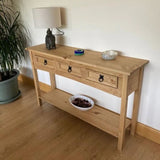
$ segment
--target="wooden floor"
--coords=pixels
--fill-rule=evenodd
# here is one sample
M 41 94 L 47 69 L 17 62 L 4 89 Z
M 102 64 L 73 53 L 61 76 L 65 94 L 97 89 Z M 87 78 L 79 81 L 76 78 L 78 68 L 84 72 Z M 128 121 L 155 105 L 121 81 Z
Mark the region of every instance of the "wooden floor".
M 127 140 L 124 147 L 123 151 L 121 153 L 117 151 L 117 139 L 106 133 L 58 109 L 51 105 L 44 103 L 42 107 L 37 107 L 34 88 L 27 86 L 22 86 L 21 84 L 22 97 L 16 101 L 12 103 L 4 105 L 0 105 L 0 160 L 160 160 L 160 145 L 154 143 L 141 137 L 137 136 L 133 137 L 127 133 Z

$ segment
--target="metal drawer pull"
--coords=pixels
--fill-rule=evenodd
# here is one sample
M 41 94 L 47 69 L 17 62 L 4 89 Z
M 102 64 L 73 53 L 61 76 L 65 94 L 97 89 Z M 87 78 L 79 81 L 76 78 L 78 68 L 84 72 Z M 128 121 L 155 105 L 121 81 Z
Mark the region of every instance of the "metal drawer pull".
M 99 82 L 103 82 L 104 80 L 104 75 L 102 75 L 100 74 L 99 78 Z
M 68 66 L 68 71 L 69 73 L 72 72 L 72 67 L 70 66 Z
M 44 65 L 47 65 L 47 60 L 44 60 Z

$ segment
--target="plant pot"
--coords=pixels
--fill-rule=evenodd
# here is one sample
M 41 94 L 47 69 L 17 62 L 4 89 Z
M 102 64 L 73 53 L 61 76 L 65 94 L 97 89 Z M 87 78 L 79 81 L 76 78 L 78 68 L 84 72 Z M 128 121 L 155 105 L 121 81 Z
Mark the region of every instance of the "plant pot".
M 18 83 L 18 78 L 17 80 L 19 73 L 19 71 L 18 70 L 14 70 L 15 73 L 16 71 L 16 75 L 9 79 L 4 81 L 0 82 L 0 104 L 3 104 L 11 102 L 17 99 L 21 94 L 20 90 L 19 92 Z

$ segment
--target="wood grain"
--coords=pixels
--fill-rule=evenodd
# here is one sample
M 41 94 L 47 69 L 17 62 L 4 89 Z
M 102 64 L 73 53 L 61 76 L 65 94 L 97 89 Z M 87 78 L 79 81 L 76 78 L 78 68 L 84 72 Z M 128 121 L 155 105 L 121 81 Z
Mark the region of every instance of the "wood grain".
M 136 134 L 137 134 L 150 140 L 156 143 L 160 144 L 160 131 L 152 128 L 148 126 L 138 122 L 136 124 Z M 30 78 L 25 76 L 26 75 L 20 75 L 18 79 L 19 79 L 20 82 L 26 85 L 32 86 L 33 88 L 34 84 L 33 79 Z M 41 82 L 39 82 L 40 89 L 45 92 L 47 92 L 51 91 L 51 86 L 48 85 Z
M 117 88 L 118 84 L 118 79 L 117 81 L 118 77 L 107 74 L 101 72 L 97 72 L 89 70 L 88 71 L 88 75 L 87 79 L 101 84 L 109 86 L 116 88 Z M 101 82 L 99 82 L 99 79 L 100 75 L 103 76 L 103 81 Z
M 23 74 L 20 74 L 18 77 L 18 81 L 19 81 L 23 84 L 29 85 L 30 86 L 34 86 L 34 82 L 33 78 L 31 78 Z M 47 86 L 45 83 L 46 87 L 47 87 Z
M 41 92 L 40 97 L 43 100 L 55 105 L 57 107 L 79 118 L 99 128 L 104 131 L 113 135 L 116 137 L 118 137 L 119 124 L 119 115 L 115 113 L 103 108 L 96 105 L 90 110 L 84 112 L 79 110 L 75 108 L 70 104 L 68 100 L 72 95 L 63 91 L 59 90 L 60 89 L 56 89 L 48 93 L 45 93 Z M 126 119 L 126 124 L 124 128 L 127 128 L 130 124 L 130 120 L 128 119 Z
M 143 73 L 144 69 L 143 67 L 141 68 L 140 69 L 138 77 L 138 87 L 135 91 L 134 98 L 133 110 L 132 114 L 132 118 L 131 123 L 132 123 L 131 128 L 131 135 L 134 135 L 135 133 L 137 120 L 139 107 L 140 99 L 141 95 L 141 91 L 143 78 Z
M 73 65 L 65 63 L 59 63 L 59 68 L 57 69 L 68 74 L 75 75 L 79 77 L 83 77 L 82 76 L 81 68 L 79 66 L 75 65 Z M 68 71 L 69 67 L 71 67 L 71 71 L 69 73 Z
M 86 79 L 81 77 L 72 75 L 73 74 L 68 74 L 66 71 L 66 73 L 62 71 L 58 70 L 56 70 L 55 73 L 59 75 L 64 76 L 71 79 L 75 80 L 79 82 L 84 83 L 91 86 L 95 88 L 97 88 L 104 91 L 119 97 L 121 97 L 121 88 L 122 80 L 123 79 L 119 78 L 118 83 L 118 88 L 116 88 L 105 85 L 105 88 L 104 85 L 100 83 L 96 83 L 95 81 Z M 82 74 L 84 75 L 83 72 Z M 85 77 L 87 74 L 86 72 L 86 74 Z
M 17 100 L 9 104 L 0 105 L 0 159 L 3 160 L 159 160 L 160 158 L 160 145 L 159 145 L 139 136 L 130 136 L 127 131 L 126 138 L 126 143 L 121 153 L 116 150 L 117 142 L 116 138 L 104 132 L 57 108 L 53 106 L 46 103 L 43 104 L 42 107 L 37 107 L 37 103 L 36 98 L 35 91 L 33 87 L 25 85 L 26 86 L 20 85 L 20 89 L 22 92 L 22 96 Z
M 129 95 L 133 92 L 138 89 L 139 79 L 139 75 L 140 69 L 138 69 L 132 73 L 129 77 L 128 82 L 128 95 Z
M 126 129 L 125 131 L 126 117 L 127 108 L 128 96 L 128 76 L 124 75 L 123 78 L 122 91 L 121 106 L 120 116 L 119 123 L 119 127 L 118 142 L 118 150 L 122 151 L 120 150 L 122 150 L 125 137 Z
M 160 144 L 160 130 L 157 130 L 141 123 L 137 123 L 136 132 L 137 134 L 146 138 L 156 143 Z
M 51 72 L 49 72 L 50 76 L 50 78 L 51 88 L 54 89 L 56 88 L 55 75 L 55 73 Z
M 134 111 L 132 123 L 133 125 L 131 133 L 132 132 L 136 122 L 137 110 L 138 106 L 138 102 L 140 98 L 140 91 L 136 96 L 137 84 L 137 76 L 139 72 L 135 72 L 143 67 L 149 61 L 140 59 L 126 57 L 122 56 L 118 56 L 115 60 L 111 61 L 105 61 L 100 58 L 100 53 L 92 51 L 86 51 L 83 56 L 75 56 L 74 53 L 75 48 L 71 47 L 64 46 L 60 46 L 55 50 L 48 50 L 42 45 L 31 47 L 27 49 L 30 51 L 34 79 L 37 97 L 38 105 L 40 105 L 41 99 L 54 105 L 78 117 L 110 134 L 111 134 L 118 138 L 118 149 L 122 150 L 123 145 L 125 136 L 126 128 L 131 124 L 126 121 L 127 102 L 129 93 L 135 91 L 135 98 L 134 102 L 136 102 L 134 106 L 133 113 Z M 121 97 L 121 107 L 120 118 L 114 118 L 116 117 L 109 112 L 105 110 L 101 110 L 101 108 L 97 106 L 92 110 L 83 113 L 79 112 L 72 108 L 67 103 L 66 99 L 68 99 L 70 95 L 56 89 L 54 91 L 55 85 L 55 79 L 52 74 L 58 74 L 62 75 L 72 79 L 77 80 L 82 83 L 88 84 L 99 89 L 105 90 L 113 95 Z M 41 69 L 49 72 L 50 76 L 52 89 L 53 91 L 45 94 L 41 94 L 39 88 L 37 74 L 37 69 Z M 93 115 L 91 111 L 95 110 L 94 109 L 97 109 Z M 117 126 L 118 122 L 120 124 Z M 140 88 L 138 85 L 138 89 Z
M 105 61 L 101 58 L 101 54 L 100 52 L 85 50 L 85 54 L 82 56 L 74 56 L 74 50 L 76 50 L 76 48 L 67 46 L 57 45 L 57 49 L 55 50 L 48 50 L 46 49 L 44 44 L 40 45 L 34 46 L 33 47 L 29 47 L 28 50 L 33 51 L 39 53 L 47 58 L 46 56 L 58 59 L 68 60 L 68 61 L 77 63 L 89 66 L 92 68 L 90 69 L 96 68 L 113 72 L 130 75 L 133 71 L 137 70 L 139 67 L 143 66 L 149 62 L 148 60 L 139 59 L 135 58 L 120 56 L 117 57 L 116 60 L 112 61 Z
M 39 99 L 39 94 L 40 90 L 38 80 L 38 74 L 36 69 L 34 65 L 34 58 L 31 50 L 29 53 L 32 66 L 33 77 L 34 79 L 34 84 L 37 97 L 37 100 L 38 106 L 41 106 L 41 99 Z

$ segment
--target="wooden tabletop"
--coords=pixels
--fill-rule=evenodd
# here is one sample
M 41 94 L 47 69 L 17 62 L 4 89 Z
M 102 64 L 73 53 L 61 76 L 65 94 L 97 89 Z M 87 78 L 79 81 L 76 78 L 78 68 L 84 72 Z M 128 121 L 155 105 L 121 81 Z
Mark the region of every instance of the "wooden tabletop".
M 102 69 L 123 74 L 129 75 L 133 72 L 139 68 L 143 66 L 149 62 L 148 60 L 141 59 L 118 55 L 115 60 L 109 60 L 109 61 L 101 59 L 101 52 L 93 51 L 89 50 L 85 50 L 85 51 L 84 55 L 80 56 L 75 56 L 74 54 L 74 50 L 78 49 L 77 48 L 60 45 L 55 46 L 58 48 L 50 50 L 46 49 L 45 44 L 35 46 L 29 47 L 26 49 L 30 51 L 35 51 L 49 56 L 58 58 L 62 59 L 66 59 L 70 61 L 86 65 L 89 65 L 95 67 L 102 68 Z

